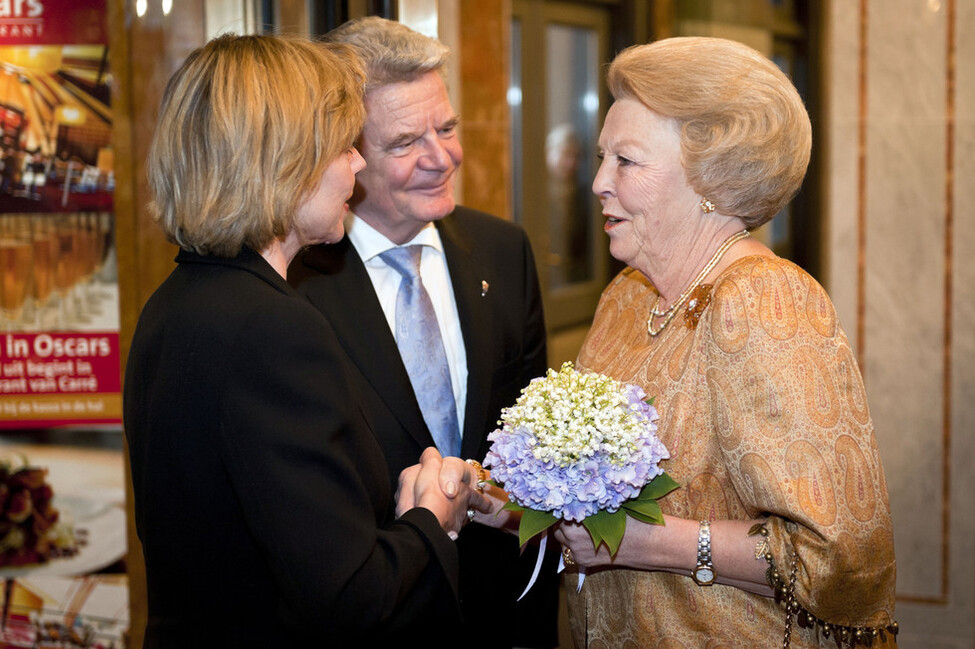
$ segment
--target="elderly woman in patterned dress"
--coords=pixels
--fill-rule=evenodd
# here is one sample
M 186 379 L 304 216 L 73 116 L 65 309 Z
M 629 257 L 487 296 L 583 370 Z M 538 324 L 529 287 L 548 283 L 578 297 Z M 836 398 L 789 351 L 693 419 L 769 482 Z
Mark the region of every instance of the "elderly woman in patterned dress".
M 629 518 L 619 554 L 611 558 L 604 544 L 596 551 L 584 527 L 564 523 L 556 530 L 570 570 L 582 568 L 587 575 L 581 589 L 568 588 L 572 632 L 577 647 L 758 647 L 895 646 L 893 534 L 885 480 L 858 367 L 829 297 L 811 276 L 748 235 L 779 212 L 797 192 L 807 167 L 811 145 L 811 124 L 796 89 L 772 62 L 744 45 L 715 38 L 673 38 L 623 51 L 611 65 L 608 82 L 616 101 L 609 111 L 599 140 L 602 162 L 592 187 L 602 203 L 612 255 L 629 265 L 605 290 L 577 366 L 639 385 L 657 400 L 660 436 L 672 455 L 663 466 L 682 486 L 661 500 L 666 525 L 648 525 Z

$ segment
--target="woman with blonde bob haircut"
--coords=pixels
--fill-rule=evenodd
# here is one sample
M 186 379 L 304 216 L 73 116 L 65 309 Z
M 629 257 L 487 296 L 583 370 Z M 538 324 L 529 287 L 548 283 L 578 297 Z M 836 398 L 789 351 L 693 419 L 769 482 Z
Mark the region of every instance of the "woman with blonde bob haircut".
M 567 566 L 587 574 L 581 589 L 567 588 L 570 622 L 577 647 L 772 647 L 895 646 L 893 533 L 884 474 L 857 364 L 827 293 L 809 274 L 749 236 L 750 230 L 774 217 L 797 192 L 809 161 L 811 124 L 795 88 L 770 60 L 742 44 L 715 38 L 673 38 L 624 50 L 609 67 L 609 85 L 615 98 L 598 139 L 602 161 L 592 187 L 602 205 L 611 253 L 629 266 L 604 291 L 591 329 L 578 356 L 577 367 L 637 385 L 656 400 L 659 436 L 671 454 L 661 465 L 681 486 L 659 500 L 665 525 L 652 525 L 628 517 L 619 551 L 611 557 L 604 543 L 596 547 L 583 525 L 563 524 L 556 530 Z
M 456 534 L 481 496 L 469 486 L 472 473 L 459 458 L 444 460 L 431 448 L 392 485 L 383 452 L 350 387 L 353 372 L 327 320 L 285 282 L 288 264 L 302 246 L 341 239 L 356 174 L 365 164 L 352 144 L 363 122 L 363 76 L 360 64 L 345 46 L 318 44 L 298 38 L 227 35 L 193 52 L 168 84 L 149 161 L 153 210 L 166 235 L 180 246 L 176 268 L 149 299 L 139 319 L 126 366 L 123 414 L 132 474 L 136 524 L 144 552 L 149 599 L 145 647 L 284 647 L 320 644 L 385 646 L 404 639 L 435 646 L 434 627 L 451 637 L 447 620 L 458 607 Z M 443 469 L 454 476 L 452 493 L 445 496 L 436 480 Z
M 316 186 L 327 164 L 350 146 L 363 126 L 365 115 L 361 100 L 364 76 L 352 50 L 338 45 L 326 46 L 299 38 L 277 37 L 273 39 L 226 36 L 193 53 L 167 86 L 148 162 L 148 174 L 153 200 L 150 207 L 167 236 L 180 247 L 225 257 L 234 256 L 243 244 L 261 251 L 274 239 L 291 230 L 297 206 Z

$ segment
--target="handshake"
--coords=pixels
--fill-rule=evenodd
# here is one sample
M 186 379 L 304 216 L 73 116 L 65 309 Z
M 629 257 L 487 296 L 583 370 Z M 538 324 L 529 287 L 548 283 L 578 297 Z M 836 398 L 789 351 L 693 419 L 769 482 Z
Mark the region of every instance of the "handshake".
M 419 463 L 403 470 L 400 475 L 396 496 L 396 517 L 415 507 L 427 508 L 435 515 L 446 533 L 455 541 L 462 526 L 473 521 L 517 534 L 518 515 L 501 509 L 508 500 L 507 494 L 496 486 L 488 483 L 490 476 L 477 462 L 467 462 L 456 457 L 443 458 L 435 447 L 429 447 L 422 454 Z

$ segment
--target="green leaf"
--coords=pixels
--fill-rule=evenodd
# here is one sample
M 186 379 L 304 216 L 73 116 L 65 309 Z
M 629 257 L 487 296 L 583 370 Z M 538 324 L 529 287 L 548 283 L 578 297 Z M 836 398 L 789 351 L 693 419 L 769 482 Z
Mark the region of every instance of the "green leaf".
M 597 525 L 595 528 L 590 522 L 591 519 L 598 514 L 592 515 L 586 518 L 582 521 L 582 525 L 589 531 L 591 538 L 593 542 L 594 548 L 598 548 L 601 543 L 603 543 L 603 538 Z
M 624 511 L 619 511 L 612 513 L 600 511 L 584 519 L 583 524 L 590 533 L 594 543 L 594 547 L 598 548 L 599 542 L 605 542 L 612 556 L 618 551 L 626 526 L 626 515 Z
M 639 500 L 658 499 L 669 493 L 680 486 L 677 482 L 672 479 L 665 471 L 646 484 L 637 498 Z
M 550 513 L 531 509 L 524 509 L 519 526 L 519 544 L 523 546 L 533 537 L 543 532 L 559 520 Z
M 656 500 L 635 500 L 625 502 L 621 507 L 627 514 L 640 521 L 650 524 L 656 524 L 660 525 L 664 524 L 663 514 L 659 505 Z
M 648 483 L 637 497 L 622 504 L 620 510 L 614 513 L 600 511 L 584 519 L 582 523 L 589 533 L 596 549 L 604 542 L 612 556 L 616 555 L 625 532 L 627 515 L 648 524 L 664 524 L 663 514 L 657 500 L 680 486 L 667 473 L 662 473 Z M 551 513 L 525 508 L 512 502 L 508 502 L 501 506 L 503 510 L 518 512 L 522 514 L 519 526 L 519 544 L 523 546 L 532 538 L 542 533 L 559 521 Z
M 592 524 L 592 519 L 603 512 L 597 512 L 583 519 L 582 520 L 582 526 L 586 528 L 589 532 L 589 536 L 592 540 L 592 547 L 598 548 L 599 544 L 603 542 L 603 535 L 599 532 L 599 527 Z

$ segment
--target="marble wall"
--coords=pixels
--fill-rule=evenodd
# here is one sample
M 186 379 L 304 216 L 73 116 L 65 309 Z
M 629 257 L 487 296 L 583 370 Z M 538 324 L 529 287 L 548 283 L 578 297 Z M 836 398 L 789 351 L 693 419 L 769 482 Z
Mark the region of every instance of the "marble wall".
M 511 16 L 504 0 L 461 0 L 456 15 L 459 32 L 457 43 L 453 45 L 456 57 L 455 65 L 461 74 L 458 85 L 462 90 L 458 110 L 463 119 L 461 127 L 465 157 L 461 178 L 460 195 L 464 204 L 506 218 L 511 219 L 510 172 L 510 123 L 506 98 L 508 80 L 509 48 L 507 22 Z
M 826 10 L 824 129 L 817 142 L 823 149 L 825 188 L 826 283 L 861 363 L 885 468 L 893 511 L 898 569 L 898 617 L 901 627 L 901 648 L 975 648 L 975 507 L 971 498 L 975 485 L 975 293 L 970 288 L 975 280 L 975 222 L 967 208 L 975 180 L 975 0 L 829 0 Z

